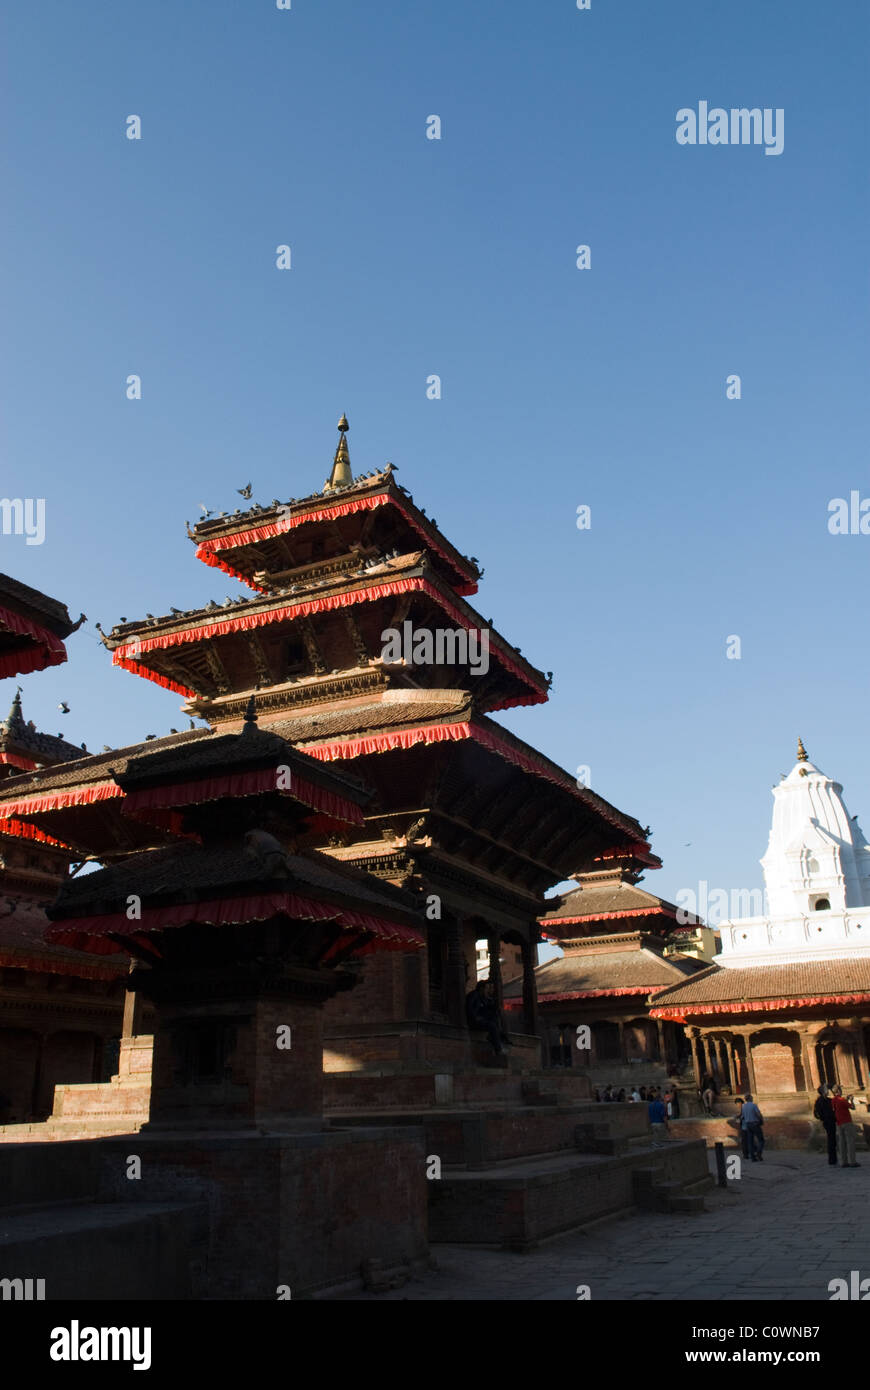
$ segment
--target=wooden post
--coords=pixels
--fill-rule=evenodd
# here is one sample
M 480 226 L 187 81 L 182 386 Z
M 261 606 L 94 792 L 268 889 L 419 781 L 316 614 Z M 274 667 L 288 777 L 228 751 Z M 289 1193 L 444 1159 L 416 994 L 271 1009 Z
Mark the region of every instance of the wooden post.
M 447 951 L 445 987 L 447 1012 L 450 1023 L 458 1027 L 467 1027 L 465 1003 L 466 994 L 465 961 L 463 946 L 463 924 L 455 915 L 451 914 L 446 920 L 446 935 Z
M 697 1028 L 690 1026 L 686 1028 L 686 1035 L 690 1046 L 692 1063 L 697 1087 L 700 1092 L 702 1078 L 698 1049 L 699 1045 L 699 1037 Z
M 664 1021 L 660 1019 L 655 1019 L 658 1037 L 659 1055 L 661 1063 L 667 1071 L 668 1065 L 668 1060 Z
M 537 937 L 537 925 L 533 924 L 529 929 L 530 939 L 523 938 L 522 947 L 523 979 L 523 1006 L 526 1032 L 531 1035 L 538 1035 L 538 1013 L 536 980 L 535 976 Z
M 751 1049 L 751 1035 L 748 1030 L 743 1034 L 746 1060 L 746 1067 L 749 1084 L 749 1090 L 757 1100 L 757 1088 Z

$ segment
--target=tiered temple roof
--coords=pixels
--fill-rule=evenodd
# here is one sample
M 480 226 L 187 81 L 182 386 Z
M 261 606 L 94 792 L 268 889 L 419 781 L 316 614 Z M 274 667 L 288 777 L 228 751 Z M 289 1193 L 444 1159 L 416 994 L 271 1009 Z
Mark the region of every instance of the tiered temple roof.
M 415 907 L 406 894 L 301 845 L 313 820 L 334 825 L 360 821 L 370 793 L 354 779 L 315 764 L 277 737 L 256 728 L 252 711 L 240 734 L 208 735 L 205 740 L 131 759 L 116 776 L 126 815 L 163 832 L 172 843 L 128 853 L 120 862 L 66 883 L 50 914 L 57 924 L 47 933 L 50 941 L 101 955 L 127 950 L 141 956 L 163 956 L 165 948 L 157 943 L 166 931 L 179 927 L 230 927 L 282 918 L 333 923 L 332 953 L 422 945 Z
M 648 996 L 668 986 L 680 985 L 702 967 L 694 960 L 666 958 L 663 954 L 664 939 L 640 930 L 592 937 L 567 948 L 564 956 L 539 966 L 536 972 L 539 1003 L 543 1005 L 571 1000 L 587 1000 L 636 995 L 638 1004 L 642 1004 Z M 520 992 L 515 983 L 505 989 L 505 997 L 516 997 Z
M 7 575 L 0 574 L 0 678 L 29 673 L 62 663 L 67 659 L 64 640 L 86 620 L 83 614 L 76 623 L 72 621 L 65 605 Z

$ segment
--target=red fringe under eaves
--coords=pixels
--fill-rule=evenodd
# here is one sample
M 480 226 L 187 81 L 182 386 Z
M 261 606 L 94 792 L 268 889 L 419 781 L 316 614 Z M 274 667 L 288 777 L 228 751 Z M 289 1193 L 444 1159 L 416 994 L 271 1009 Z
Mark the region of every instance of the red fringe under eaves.
M 364 931 L 378 938 L 381 949 L 404 949 L 426 944 L 420 931 L 367 912 L 327 904 L 292 893 L 273 893 L 182 904 L 143 910 L 141 920 L 134 924 L 122 913 L 92 916 L 69 920 L 51 927 L 45 932 L 47 941 L 96 954 L 104 955 L 126 951 L 130 942 L 143 937 L 147 943 L 148 933 L 195 924 L 216 926 L 238 925 L 282 915 L 298 920 L 331 920 L 341 927 Z M 110 934 L 123 939 L 112 940 Z
M 442 556 L 463 581 L 460 585 L 454 585 L 454 590 L 465 597 L 477 592 L 477 584 L 462 573 L 456 562 L 429 532 L 418 522 L 409 509 L 398 497 L 383 492 L 344 502 L 318 508 L 294 517 L 290 516 L 279 522 L 268 523 L 242 532 L 201 542 L 195 556 L 211 566 L 217 566 L 254 589 L 260 588 L 254 582 L 227 564 L 220 556 L 221 551 L 235 549 L 283 534 L 302 525 L 324 520 L 330 520 L 362 510 L 371 510 L 387 503 L 394 506 L 408 523 L 425 541 L 427 545 Z

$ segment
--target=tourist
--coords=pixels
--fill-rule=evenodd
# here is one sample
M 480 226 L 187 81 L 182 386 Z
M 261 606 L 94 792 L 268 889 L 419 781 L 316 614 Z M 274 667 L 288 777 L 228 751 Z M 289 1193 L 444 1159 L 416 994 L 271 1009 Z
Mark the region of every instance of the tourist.
M 611 1085 L 607 1085 L 604 1092 L 603 1099 L 606 1102 L 612 1102 L 614 1098 Z
M 598 1088 L 596 1087 L 594 1091 L 594 1101 L 601 1103 L 601 1096 Z
M 832 1102 L 828 1092 L 827 1086 L 823 1084 L 818 1087 L 818 1097 L 814 1106 L 814 1115 L 822 1124 L 826 1133 L 828 1160 L 829 1165 L 836 1166 L 838 1142 L 837 1137 L 838 1127 Z
M 639 1094 L 641 1102 L 646 1102 L 648 1098 L 647 1093 L 647 1088 L 642 1084 L 639 1089 Z
M 667 1118 L 665 1104 L 661 1099 L 653 1098 L 648 1103 L 648 1114 L 651 1127 L 653 1144 L 657 1145 L 660 1140 L 667 1137 L 668 1133 Z
M 708 1079 L 707 1083 L 703 1088 L 701 1096 L 705 1114 L 709 1116 L 713 1114 L 715 1098 L 715 1092 L 712 1085 L 712 1081 Z
M 747 1137 L 744 1148 L 745 1156 L 754 1161 L 763 1161 L 763 1150 L 764 1146 L 763 1125 L 764 1121 L 760 1109 L 754 1101 L 751 1093 L 746 1093 L 741 1111 L 741 1126 Z
M 680 1115 L 679 1094 L 676 1085 L 672 1084 L 670 1090 L 670 1109 L 669 1113 L 674 1119 L 678 1119 Z
M 630 1097 L 630 1101 L 633 1103 L 639 1103 L 641 1100 L 641 1095 L 636 1086 L 632 1090 Z
M 840 1167 L 858 1167 L 855 1157 L 856 1151 L 856 1130 L 850 1114 L 855 1108 L 853 1096 L 843 1097 L 841 1085 L 836 1085 L 831 1101 L 837 1126 L 837 1148 Z
M 621 1088 L 616 1098 L 617 1102 L 624 1103 L 626 1099 L 626 1093 L 624 1088 Z

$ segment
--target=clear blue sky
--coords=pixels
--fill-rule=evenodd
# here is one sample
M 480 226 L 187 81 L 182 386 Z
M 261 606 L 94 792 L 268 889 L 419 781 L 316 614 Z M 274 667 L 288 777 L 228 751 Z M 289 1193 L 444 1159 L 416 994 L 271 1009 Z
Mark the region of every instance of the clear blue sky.
M 487 566 L 478 605 L 537 666 L 556 672 L 550 704 L 501 716 L 512 729 L 570 769 L 589 763 L 595 789 L 652 828 L 665 868 L 646 883 L 668 897 L 702 879 L 723 888 L 757 886 L 771 811 L 770 785 L 792 765 L 799 732 L 815 762 L 844 782 L 848 808 L 870 824 L 867 596 L 870 537 L 829 535 L 828 499 L 870 489 L 867 451 L 868 7 L 865 0 L 712 3 L 594 0 L 588 13 L 569 0 L 297 1 L 284 13 L 270 0 L 144 0 L 136 4 L 46 1 L 9 8 L 5 22 L 3 494 L 47 498 L 46 544 L 0 537 L 0 567 L 89 614 L 61 669 L 24 678 L 26 712 L 42 727 L 98 749 L 180 726 L 178 697 L 112 667 L 92 625 L 195 605 L 239 588 L 195 561 L 183 525 L 205 506 L 232 511 L 248 478 L 262 503 L 321 487 L 346 410 L 353 467 L 362 472 L 392 459 L 403 482 L 458 546 Z M 699 103 L 785 109 L 785 151 L 771 158 L 758 147 L 679 147 L 675 112 Z M 142 375 L 143 400 L 125 399 L 127 374 Z M 741 374 L 743 399 L 725 400 L 727 374 Z M 292 271 L 274 268 L 278 244 L 292 246 Z M 142 117 L 142 141 L 125 139 L 127 115 Z M 592 269 L 575 269 L 577 244 L 592 246 Z M 592 505 L 592 530 L 576 530 L 579 503 Z M 442 400 L 425 399 L 429 374 L 443 377 Z M 725 660 L 728 635 L 742 637 L 742 660 Z M 441 142 L 424 138 L 430 114 L 443 121 Z

